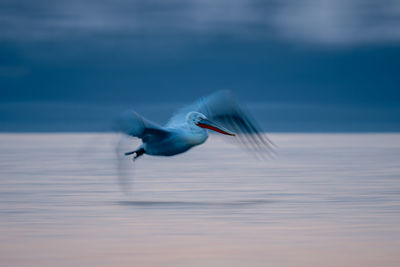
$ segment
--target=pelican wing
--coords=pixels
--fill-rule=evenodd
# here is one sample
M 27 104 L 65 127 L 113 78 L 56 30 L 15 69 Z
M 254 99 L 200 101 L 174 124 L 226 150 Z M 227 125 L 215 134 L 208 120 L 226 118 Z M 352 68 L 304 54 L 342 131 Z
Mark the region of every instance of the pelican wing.
M 141 138 L 143 142 L 148 142 L 160 140 L 168 136 L 171 133 L 154 123 L 142 117 L 135 112 L 131 111 L 126 111 L 119 119 L 117 123 L 117 130 L 123 133 L 116 147 L 117 165 L 118 180 L 122 189 L 126 194 L 131 193 L 133 171 L 131 159 L 125 156 L 127 151 L 133 150 L 129 148 L 133 141 L 128 136 Z
M 167 124 L 168 127 L 185 123 L 187 114 L 192 111 L 196 111 L 202 113 L 208 117 L 208 118 L 221 124 L 230 130 L 236 133 L 237 137 L 236 139 L 241 146 L 253 152 L 258 155 L 271 154 L 274 145 L 264 133 L 251 116 L 240 107 L 232 97 L 230 91 L 220 91 L 200 99 L 194 103 L 180 110 L 171 118 Z
M 145 142 L 152 141 L 152 140 L 164 138 L 169 135 L 169 132 L 156 124 L 142 117 L 135 112 L 129 111 L 123 114 L 120 118 L 118 122 L 118 129 L 125 134 L 134 137 L 141 138 Z

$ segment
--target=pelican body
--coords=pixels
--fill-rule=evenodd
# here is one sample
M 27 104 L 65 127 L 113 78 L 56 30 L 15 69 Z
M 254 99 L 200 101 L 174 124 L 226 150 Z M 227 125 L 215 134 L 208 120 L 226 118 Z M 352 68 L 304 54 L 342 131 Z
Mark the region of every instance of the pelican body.
M 134 159 L 144 154 L 156 156 L 171 156 L 185 152 L 193 147 L 204 143 L 208 137 L 207 129 L 213 130 L 222 134 L 234 136 L 236 135 L 222 126 L 208 119 L 204 114 L 197 112 L 189 112 L 186 117 L 186 122 L 180 125 L 171 126 L 171 125 L 162 128 L 160 127 L 151 126 L 150 123 L 145 121 L 136 114 L 130 114 L 135 115 L 137 120 L 141 120 L 142 125 L 148 125 L 143 127 L 148 133 L 142 135 L 143 144 L 135 151 L 125 153 L 125 155 L 135 154 Z M 128 120 L 132 120 L 131 116 Z
M 142 117 L 136 113 L 131 111 L 124 114 L 119 122 L 119 128 L 124 134 L 142 139 L 142 145 L 134 151 L 126 152 L 125 155 L 134 155 L 133 160 L 144 154 L 155 156 L 171 156 L 185 152 L 195 146 L 203 144 L 207 140 L 208 136 L 207 130 L 211 130 L 227 136 L 237 136 L 240 144 L 257 153 L 261 153 L 270 150 L 272 142 L 268 138 L 261 135 L 261 131 L 249 117 L 233 100 L 229 91 L 220 91 L 202 99 L 182 109 L 172 117 L 164 127 L 160 126 Z M 226 125 L 237 133 L 230 130 L 221 125 Z

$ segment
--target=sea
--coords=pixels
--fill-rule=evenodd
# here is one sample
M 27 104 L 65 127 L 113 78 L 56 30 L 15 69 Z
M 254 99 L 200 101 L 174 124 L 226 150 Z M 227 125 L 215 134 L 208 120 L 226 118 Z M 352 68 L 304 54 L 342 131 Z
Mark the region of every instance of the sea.
M 261 159 L 217 135 L 211 135 L 206 143 L 180 155 L 172 157 L 157 157 L 145 155 L 134 162 L 128 157 L 120 156 L 116 149 L 120 136 L 109 133 L 2 133 L 0 137 L 0 267 L 91 266 L 258 266 L 297 267 L 328 266 L 353 267 L 400 266 L 400 134 L 351 133 L 347 134 L 313 133 L 274 133 L 267 136 L 277 145 L 275 156 Z M 129 140 L 126 151 L 139 145 L 139 140 Z

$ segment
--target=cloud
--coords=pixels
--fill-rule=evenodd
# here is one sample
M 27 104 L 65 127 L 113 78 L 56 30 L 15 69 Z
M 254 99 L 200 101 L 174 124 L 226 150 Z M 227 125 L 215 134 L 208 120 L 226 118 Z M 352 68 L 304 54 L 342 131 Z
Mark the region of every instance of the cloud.
M 0 77 L 9 76 L 24 76 L 29 74 L 30 70 L 28 67 L 20 66 L 1 66 L 0 64 Z
M 160 0 L 136 1 L 120 0 L 115 1 L 107 0 L 34 1 L 26 0 L 3 0 L 0 6 L 0 38 L 17 41 L 32 41 L 55 40 L 59 38 L 69 38 L 100 34 L 105 35 L 120 34 L 138 39 L 143 33 L 158 36 L 171 36 L 188 35 L 211 37 L 221 35 L 229 35 L 244 39 L 280 39 L 288 41 L 322 44 L 351 44 L 400 42 L 400 2 L 393 0 L 307 0 L 303 1 L 289 0 L 271 0 L 267 1 L 251 0 Z
M 396 42 L 400 41 L 400 2 L 388 0 L 379 1 L 367 0 L 345 0 L 293 1 L 291 0 L 286 2 L 275 17 L 275 22 L 280 33 L 286 37 L 303 41 L 331 44 L 345 44 L 364 43 L 387 42 Z

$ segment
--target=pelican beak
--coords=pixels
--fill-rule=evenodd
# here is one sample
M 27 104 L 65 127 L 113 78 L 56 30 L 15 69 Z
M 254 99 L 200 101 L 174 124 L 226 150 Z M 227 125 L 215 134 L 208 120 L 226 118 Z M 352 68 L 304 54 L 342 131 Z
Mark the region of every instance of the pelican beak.
M 212 130 L 226 135 L 235 136 L 235 134 L 227 129 L 207 119 L 203 119 L 196 124 L 196 125 L 202 128 L 204 128 Z

